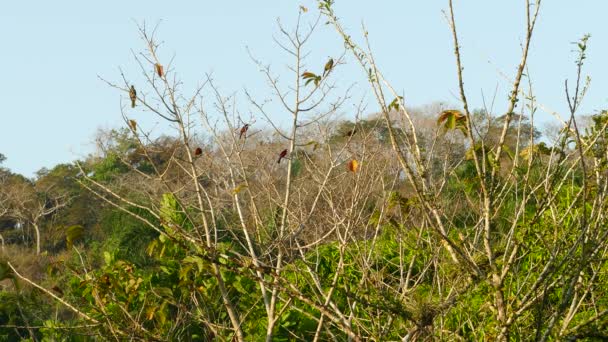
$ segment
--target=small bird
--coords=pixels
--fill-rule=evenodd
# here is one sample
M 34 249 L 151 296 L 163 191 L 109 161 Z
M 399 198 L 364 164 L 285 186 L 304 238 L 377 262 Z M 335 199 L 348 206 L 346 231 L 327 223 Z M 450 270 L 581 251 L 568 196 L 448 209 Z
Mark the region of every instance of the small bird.
M 350 130 L 343 135 L 343 137 L 352 137 L 355 133 L 356 135 L 357 131 L 356 127 L 351 130 Z
M 129 127 L 135 132 L 137 129 L 137 122 L 135 120 L 131 119 L 127 122 L 129 123 Z
M 286 149 L 284 149 L 279 155 L 279 157 L 277 163 L 279 164 L 283 158 L 285 158 L 287 154 L 288 150 Z
M 240 129 L 240 133 L 239 138 L 240 140 L 245 134 L 245 138 L 250 125 L 248 124 L 244 124 L 244 126 Z
M 331 57 L 326 64 L 324 68 L 323 77 L 324 77 L 333 69 L 334 63 L 334 61 Z
M 134 86 L 132 85 L 131 85 L 129 93 L 129 95 L 131 102 L 131 106 L 133 109 L 136 105 L 137 93 Z
M 200 156 L 201 155 L 203 151 L 202 152 L 202 148 L 198 147 L 197 147 L 194 152 L 195 157 L 196 156 Z
M 64 292 L 56 285 L 51 288 L 51 290 L 52 290 L 58 294 L 59 296 L 63 296 L 64 294 Z

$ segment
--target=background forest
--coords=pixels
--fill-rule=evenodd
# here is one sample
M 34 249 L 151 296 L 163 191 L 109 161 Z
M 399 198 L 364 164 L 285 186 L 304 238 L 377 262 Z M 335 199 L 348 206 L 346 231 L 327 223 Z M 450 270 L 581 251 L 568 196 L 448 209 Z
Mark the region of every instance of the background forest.
M 260 99 L 248 92 L 223 94 L 210 74 L 193 90 L 182 85 L 176 64 L 160 59 L 155 27 L 138 26 L 144 49 L 133 55 L 141 70 L 129 70 L 104 83 L 115 89 L 124 120 L 123 128 L 100 130 L 95 138 L 96 152 L 73 163 L 40 170 L 32 180 L 0 166 L 0 340 L 59 341 L 117 340 L 168 341 L 257 341 L 604 340 L 608 339 L 608 222 L 605 215 L 608 202 L 608 111 L 577 112 L 591 83 L 584 71 L 589 35 L 574 44 L 572 76 L 563 86 L 569 113 L 550 113 L 555 122 L 539 127 L 534 118 L 545 106 L 536 100 L 526 64 L 542 0 L 526 1 L 524 37 L 509 92 L 506 108 L 468 104 L 452 0 L 444 13 L 453 39 L 460 104 L 435 104 L 411 109 L 375 63 L 366 32 L 346 32 L 334 10 L 332 0 L 321 0 L 317 10 L 300 6 L 298 20 L 290 26 L 279 23 L 277 50 L 292 60 L 283 73 L 252 57 L 268 87 L 268 99 Z M 344 54 L 321 59 L 309 55 L 318 25 L 332 26 Z M 338 78 L 346 63 L 360 66 L 361 81 L 367 83 L 371 102 L 359 99 Z M 136 108 L 165 122 L 171 130 L 160 134 L 137 123 Z M 273 121 L 271 101 L 285 114 L 286 122 Z M 146 83 L 134 84 L 127 74 L 143 73 Z

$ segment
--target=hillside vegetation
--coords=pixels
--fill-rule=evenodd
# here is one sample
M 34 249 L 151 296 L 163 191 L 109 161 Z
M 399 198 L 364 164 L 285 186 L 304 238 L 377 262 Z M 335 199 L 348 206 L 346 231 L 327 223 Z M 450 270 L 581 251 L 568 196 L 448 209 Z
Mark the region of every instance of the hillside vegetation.
M 608 219 L 608 112 L 578 113 L 579 106 L 590 84 L 583 73 L 589 35 L 575 44 L 573 79 L 566 83 L 565 98 L 570 112 L 556 116 L 555 130 L 541 130 L 534 121 L 542 105 L 537 102 L 525 68 L 541 1 L 528 4 L 526 33 L 506 108 L 492 109 L 468 104 L 451 0 L 446 14 L 453 39 L 460 103 L 456 105 L 435 104 L 411 109 L 375 65 L 366 34 L 356 39 L 342 27 L 330 0 L 321 0 L 318 11 L 300 7 L 298 21 L 290 28 L 280 27 L 279 48 L 292 62 L 283 75 L 256 61 L 273 102 L 288 120 L 274 122 L 267 101 L 248 93 L 222 94 L 210 75 L 195 89 L 184 89 L 175 65 L 160 59 L 153 29 L 140 27 L 144 50 L 134 55 L 141 69 L 127 72 L 106 85 L 115 89 L 122 108 L 123 128 L 98 132 L 96 152 L 81 160 L 39 171 L 32 180 L 0 167 L 0 340 L 59 341 L 117 340 L 170 341 L 336 341 L 608 340 Z M 325 23 L 334 28 L 345 54 L 318 61 L 308 55 L 316 27 Z M 337 78 L 346 62 L 360 66 L 361 80 L 368 83 L 373 104 L 362 105 Z M 137 122 L 136 110 L 165 122 L 171 130 L 159 135 Z M 125 75 L 143 72 L 146 82 L 136 84 Z

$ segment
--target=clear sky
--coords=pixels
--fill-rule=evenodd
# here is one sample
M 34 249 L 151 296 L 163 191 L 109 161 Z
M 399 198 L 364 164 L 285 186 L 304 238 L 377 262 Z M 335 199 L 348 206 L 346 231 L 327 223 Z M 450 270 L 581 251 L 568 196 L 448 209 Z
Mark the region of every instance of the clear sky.
M 4 166 L 30 177 L 36 170 L 80 158 L 93 150 L 92 139 L 97 129 L 123 126 L 119 108 L 121 94 L 105 85 L 98 77 L 120 81 L 119 66 L 128 76 L 136 78 L 140 74 L 130 52 L 143 48 L 134 23 L 155 23 L 162 19 L 158 35 L 164 41 L 163 54 L 167 59 L 175 55 L 175 65 L 187 84 L 193 85 L 207 72 L 212 72 L 221 88 L 227 92 L 240 91 L 245 87 L 264 94 L 264 82 L 248 55 L 246 46 L 261 60 L 281 66 L 286 62 L 271 38 L 277 35 L 276 17 L 287 26 L 291 25 L 300 4 L 312 9 L 307 15 L 313 18 L 316 12 L 315 2 L 310 0 L 206 1 L 111 0 L 101 1 L 22 1 L 0 2 L 0 150 L 7 158 Z M 447 6 L 447 0 L 418 1 L 406 0 L 336 0 L 336 11 L 354 38 L 360 37 L 361 21 L 368 29 L 379 66 L 397 88 L 404 92 L 406 101 L 411 107 L 436 101 L 457 104 L 457 86 L 450 34 L 442 12 Z M 566 108 L 563 89 L 564 79 L 574 77 L 572 43 L 586 33 L 592 34 L 586 72 L 592 76 L 592 85 L 581 111 L 589 112 L 608 107 L 608 29 L 605 23 L 608 2 L 600 0 L 558 1 L 544 0 L 529 64 L 539 102 L 562 113 Z M 481 91 L 490 97 L 498 85 L 497 104 L 504 104 L 509 86 L 497 73 L 497 68 L 512 76 L 519 60 L 520 44 L 523 38 L 524 1 L 461 0 L 455 2 L 464 61 L 465 83 L 473 107 L 481 107 Z M 315 37 L 314 49 L 322 56 L 334 55 L 340 45 L 337 34 L 326 26 Z M 345 67 L 338 79 L 346 85 L 355 80 L 366 80 L 359 69 Z M 142 117 L 137 120 L 152 125 L 154 120 Z M 370 112 L 377 108 L 370 102 Z

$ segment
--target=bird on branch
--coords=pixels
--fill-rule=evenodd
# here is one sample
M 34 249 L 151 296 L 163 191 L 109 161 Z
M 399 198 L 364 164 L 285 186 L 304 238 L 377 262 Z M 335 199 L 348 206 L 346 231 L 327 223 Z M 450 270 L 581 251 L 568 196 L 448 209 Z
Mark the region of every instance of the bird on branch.
M 287 154 L 288 150 L 286 149 L 284 149 L 279 155 L 279 157 L 277 163 L 279 164 L 283 158 L 285 158 Z
M 132 84 L 129 91 L 129 95 L 131 102 L 131 106 L 133 109 L 136 105 L 137 95 L 137 93 L 134 86 Z
M 244 135 L 246 138 L 246 134 L 250 126 L 249 124 L 244 124 L 240 130 L 239 139 L 243 138 Z

